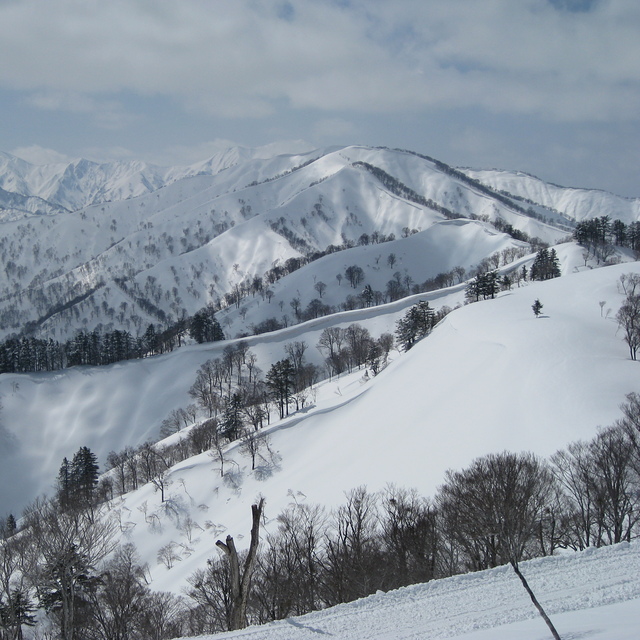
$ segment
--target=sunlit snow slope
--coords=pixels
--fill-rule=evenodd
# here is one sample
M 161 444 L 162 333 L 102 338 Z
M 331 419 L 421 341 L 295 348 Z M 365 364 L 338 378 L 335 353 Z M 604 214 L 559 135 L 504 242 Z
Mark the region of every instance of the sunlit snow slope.
M 598 427 L 615 421 L 627 393 L 637 390 L 637 363 L 630 361 L 610 309 L 617 310 L 623 297 L 616 285 L 621 274 L 640 269 L 635 263 L 583 272 L 509 291 L 495 300 L 472 304 L 452 312 L 432 334 L 406 354 L 393 353 L 393 363 L 377 377 L 365 381 L 362 371 L 319 386 L 312 406 L 270 426 L 272 446 L 280 458 L 252 473 L 249 460 L 232 447 L 229 454 L 237 460 L 232 472 L 220 479 L 218 466 L 206 453 L 181 463 L 171 472 L 170 509 L 149 485 L 115 502 L 114 512 L 150 566 L 155 588 L 176 589 L 214 552 L 215 539 L 223 533 L 246 535 L 249 506 L 259 493 L 267 498 L 267 518 L 273 519 L 293 499 L 332 506 L 342 502 L 346 490 L 365 484 L 374 492 L 392 483 L 432 495 L 448 468 L 460 468 L 481 454 L 503 450 L 530 450 L 545 456 L 575 439 L 592 437 Z M 220 353 L 225 343 L 186 347 L 168 355 L 101 368 L 75 368 L 55 374 L 2 376 L 3 422 L 7 436 L 1 470 L 4 511 L 15 508 L 52 484 L 61 460 L 86 444 L 103 459 L 108 451 L 141 442 L 156 432 L 161 419 L 173 408 L 186 405 L 197 366 Z M 375 335 L 393 328 L 394 319 L 404 312 L 397 304 L 342 314 L 247 340 L 262 369 L 283 356 L 284 343 L 304 338 L 312 351 L 322 329 L 332 323 L 362 322 Z M 158 548 L 170 542 L 183 545 L 182 561 L 169 571 L 155 561 Z M 434 307 L 451 302 L 463 292 L 460 286 L 452 291 L 429 294 Z M 189 516 L 197 525 L 198 534 L 188 542 L 182 525 Z M 536 319 L 530 307 L 536 297 L 544 304 L 543 315 Z M 607 301 L 602 314 L 599 301 Z

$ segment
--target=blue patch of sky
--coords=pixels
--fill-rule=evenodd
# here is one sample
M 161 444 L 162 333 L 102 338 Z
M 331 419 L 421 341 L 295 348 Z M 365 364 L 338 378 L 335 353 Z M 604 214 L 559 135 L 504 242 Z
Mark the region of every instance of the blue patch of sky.
M 277 17 L 288 22 L 293 22 L 295 18 L 295 9 L 290 2 L 283 2 L 278 5 L 277 10 Z
M 600 0 L 548 0 L 550 4 L 559 10 L 575 13 L 583 13 L 588 12 L 594 9 Z

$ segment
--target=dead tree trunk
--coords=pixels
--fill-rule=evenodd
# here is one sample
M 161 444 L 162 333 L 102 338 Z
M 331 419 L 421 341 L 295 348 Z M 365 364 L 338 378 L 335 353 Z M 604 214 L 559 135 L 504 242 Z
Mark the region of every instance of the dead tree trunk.
M 529 595 L 534 605 L 547 625 L 554 639 L 555 640 L 561 640 L 560 636 L 549 618 L 543 608 L 538 601 L 528 583 L 523 575 L 519 570 L 518 563 L 511 559 L 511 564 L 514 571 L 521 581 L 525 589 Z
M 215 544 L 223 550 L 229 559 L 230 567 L 231 598 L 232 602 L 229 623 L 229 631 L 241 629 L 247 627 L 246 611 L 252 576 L 254 570 L 259 540 L 259 530 L 264 501 L 262 497 L 258 504 L 252 505 L 252 525 L 250 546 L 243 567 L 241 575 L 240 564 L 234 541 L 232 536 L 226 536 L 226 543 L 219 540 Z

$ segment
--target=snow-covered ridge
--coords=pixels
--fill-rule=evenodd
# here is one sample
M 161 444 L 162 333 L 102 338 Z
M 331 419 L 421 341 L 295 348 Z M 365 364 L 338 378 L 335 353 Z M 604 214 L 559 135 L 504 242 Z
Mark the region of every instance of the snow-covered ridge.
M 40 198 L 49 202 L 53 206 L 72 211 L 95 204 L 126 199 L 149 193 L 184 178 L 199 175 L 215 175 L 230 167 L 256 159 L 267 159 L 273 156 L 269 147 L 254 149 L 234 147 L 220 151 L 206 160 L 187 166 L 161 167 L 136 160 L 128 161 L 96 162 L 81 158 L 65 163 L 35 165 L 4 152 L 0 152 L 0 188 L 23 196 Z
M 273 519 L 290 501 L 290 490 L 302 492 L 308 501 L 332 507 L 342 502 L 344 491 L 365 483 L 373 492 L 392 482 L 432 496 L 448 468 L 462 468 L 479 455 L 499 450 L 530 451 L 546 456 L 573 440 L 591 438 L 598 426 L 610 424 L 619 417 L 619 406 L 634 388 L 636 364 L 627 359 L 627 349 L 612 317 L 624 297 L 617 289 L 619 275 L 640 269 L 636 263 L 578 273 L 508 291 L 496 300 L 477 303 L 453 311 L 432 334 L 406 354 L 392 353 L 392 364 L 376 377 L 365 382 L 362 371 L 321 384 L 314 392 L 312 406 L 270 427 L 273 447 L 282 456 L 281 469 L 265 480 L 252 473 L 246 459 L 238 458 L 240 484 L 233 486 L 216 478 L 215 464 L 207 453 L 179 464 L 172 472 L 171 496 L 196 523 L 212 520 L 233 535 L 245 533 L 248 507 L 259 492 L 267 497 L 268 516 Z M 193 402 L 188 393 L 198 369 L 207 359 L 220 357 L 228 342 L 186 346 L 169 354 L 102 367 L 77 367 L 53 373 L 0 376 L 3 427 L 0 454 L 0 505 L 16 512 L 38 493 L 50 490 L 63 457 L 70 457 L 81 446 L 89 446 L 103 465 L 108 452 L 157 438 L 161 422 L 172 411 Z M 387 305 L 326 317 L 246 340 L 263 372 L 286 355 L 284 345 L 304 339 L 309 362 L 321 366 L 324 358 L 315 346 L 324 328 L 360 322 L 375 337 L 395 329 L 395 323 L 416 300 L 425 296 L 433 307 L 454 306 L 464 298 L 463 285 Z M 160 497 L 149 484 L 115 505 L 132 524 L 131 539 L 145 553 L 158 588 L 179 584 L 212 552 L 212 534 L 203 535 L 194 553 L 169 572 L 155 562 L 158 548 L 182 536 L 177 524 L 167 520 L 148 542 L 146 521 L 139 509 L 144 503 L 149 514 L 161 510 Z M 538 297 L 544 305 L 544 317 L 535 319 L 530 304 Z M 562 260 L 568 267 L 572 256 L 560 250 Z
M 577 222 L 606 215 L 613 219 L 621 220 L 626 224 L 640 220 L 640 198 L 627 198 L 604 191 L 592 189 L 569 188 L 545 182 L 536 177 L 526 173 L 500 170 L 459 169 L 467 175 L 494 189 L 508 193 L 544 207 L 561 212 Z

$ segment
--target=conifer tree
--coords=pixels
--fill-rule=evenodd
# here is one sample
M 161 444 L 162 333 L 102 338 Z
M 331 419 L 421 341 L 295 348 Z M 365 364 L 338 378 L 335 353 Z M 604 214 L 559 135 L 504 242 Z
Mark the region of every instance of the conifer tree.
M 396 335 L 398 343 L 407 351 L 420 339 L 429 334 L 433 327 L 435 322 L 435 312 L 429 305 L 429 301 L 420 301 L 406 312 L 405 316 L 396 322 Z
M 189 334 L 196 342 L 200 344 L 206 342 L 224 340 L 224 334 L 220 325 L 213 312 L 213 308 L 210 306 L 202 309 L 194 314 L 190 321 Z
M 539 316 L 542 310 L 543 306 L 539 299 L 536 299 L 532 305 L 532 309 L 536 318 Z
M 220 433 L 231 442 L 237 440 L 244 426 L 244 422 L 242 414 L 243 410 L 243 402 L 240 393 L 235 392 L 225 405 L 223 417 L 220 422 Z
M 78 499 L 83 502 L 90 502 L 95 488 L 98 481 L 98 472 L 99 468 L 96 455 L 87 447 L 83 446 L 75 453 L 71 466 L 72 480 L 75 494 Z
M 294 387 L 295 377 L 295 370 L 289 359 L 285 359 L 277 362 L 272 366 L 266 376 L 266 383 L 270 391 L 272 396 L 278 405 L 280 418 L 284 418 L 289 412 L 289 404 Z
M 67 458 L 65 456 L 60 467 L 57 479 L 57 495 L 60 505 L 63 509 L 68 508 L 71 501 L 71 473 L 70 464 Z

